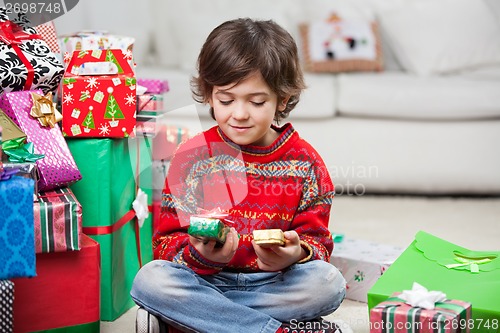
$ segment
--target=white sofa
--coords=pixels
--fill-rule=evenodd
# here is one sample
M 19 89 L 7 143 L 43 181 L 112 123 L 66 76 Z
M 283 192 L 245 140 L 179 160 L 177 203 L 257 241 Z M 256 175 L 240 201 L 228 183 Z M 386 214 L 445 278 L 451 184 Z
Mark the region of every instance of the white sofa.
M 193 104 L 188 80 L 195 71 L 196 57 L 204 40 L 213 27 L 225 20 L 243 16 L 275 20 L 291 32 L 301 46 L 298 23 L 322 20 L 334 11 L 345 19 L 375 20 L 381 27 L 384 70 L 379 72 L 333 73 L 306 73 L 307 90 L 289 119 L 304 137 L 311 142 L 323 156 L 333 176 L 339 194 L 350 195 L 372 193 L 500 195 L 500 4 L 498 0 L 212 0 L 151 0 L 140 2 L 129 0 L 121 1 L 119 6 L 111 0 L 86 0 L 55 21 L 59 34 L 84 29 L 106 29 L 113 33 L 130 35 L 136 38 L 134 49 L 138 76 L 168 79 L 171 91 L 166 95 L 167 110 L 172 110 Z M 189 127 L 196 131 L 214 125 L 205 108 L 199 107 L 197 116 L 185 111 L 179 113 L 191 114 L 172 117 L 172 122 Z

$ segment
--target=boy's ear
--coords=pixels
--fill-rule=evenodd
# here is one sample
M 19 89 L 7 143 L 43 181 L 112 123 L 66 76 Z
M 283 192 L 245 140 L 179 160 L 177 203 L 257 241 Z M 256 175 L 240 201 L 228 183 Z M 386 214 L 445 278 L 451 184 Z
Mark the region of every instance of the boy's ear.
M 290 98 L 290 96 L 288 96 L 283 98 L 279 101 L 278 102 L 278 111 L 284 111 Z

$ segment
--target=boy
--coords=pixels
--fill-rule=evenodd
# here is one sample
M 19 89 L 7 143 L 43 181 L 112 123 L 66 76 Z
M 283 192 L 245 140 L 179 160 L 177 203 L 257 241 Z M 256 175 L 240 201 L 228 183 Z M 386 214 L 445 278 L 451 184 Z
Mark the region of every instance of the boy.
M 181 144 L 172 159 L 164 190 L 160 225 L 153 238 L 155 261 L 147 264 L 137 274 L 131 294 L 139 306 L 138 317 L 154 315 L 171 326 L 189 332 L 292 332 L 296 329 L 311 328 L 306 332 L 348 332 L 320 319 L 337 309 L 345 296 L 345 279 L 329 261 L 333 245 L 328 223 L 334 188 L 326 167 L 316 150 L 300 137 L 291 124 L 278 125 L 298 103 L 301 91 L 305 88 L 295 42 L 288 32 L 273 22 L 237 19 L 223 23 L 210 33 L 198 57 L 198 76 L 192 80 L 193 93 L 198 102 L 210 104 L 210 113 L 218 125 Z M 201 208 L 208 211 L 220 209 L 228 211 L 231 227 L 223 245 L 191 236 L 186 232 L 190 219 Z M 253 242 L 252 231 L 259 229 L 280 229 L 284 231 L 285 246 L 261 247 Z

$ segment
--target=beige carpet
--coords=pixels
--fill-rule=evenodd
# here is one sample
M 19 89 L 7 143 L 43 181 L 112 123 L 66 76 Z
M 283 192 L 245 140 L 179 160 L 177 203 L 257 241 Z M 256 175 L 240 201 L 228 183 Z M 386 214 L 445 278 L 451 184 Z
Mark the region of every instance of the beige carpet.
M 334 201 L 331 228 L 333 232 L 342 233 L 351 238 L 357 238 L 404 247 L 409 245 L 417 231 L 422 230 L 443 238 L 453 243 L 475 250 L 500 250 L 500 198 L 436 198 L 385 196 L 362 196 L 360 197 L 337 197 Z M 339 309 L 327 318 L 340 318 L 349 324 L 356 333 L 369 333 L 367 304 L 348 300 L 345 300 Z M 135 307 L 112 323 L 106 322 L 101 323 L 101 333 L 134 333 Z

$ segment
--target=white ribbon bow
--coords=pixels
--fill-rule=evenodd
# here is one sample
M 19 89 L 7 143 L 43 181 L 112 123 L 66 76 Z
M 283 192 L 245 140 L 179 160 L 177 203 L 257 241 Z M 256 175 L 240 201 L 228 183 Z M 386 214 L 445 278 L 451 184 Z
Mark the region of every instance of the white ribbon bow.
M 148 202 L 148 197 L 146 193 L 139 188 L 135 199 L 132 203 L 132 207 L 134 210 L 136 214 L 137 220 L 138 218 L 139 227 L 143 227 L 144 221 L 149 215 Z
M 419 307 L 424 308 L 429 310 L 434 308 L 436 302 L 441 302 L 446 300 L 446 294 L 440 291 L 429 291 L 424 287 L 418 283 L 414 282 L 411 290 L 404 290 L 398 297 L 404 300 L 405 302 L 413 307 Z

